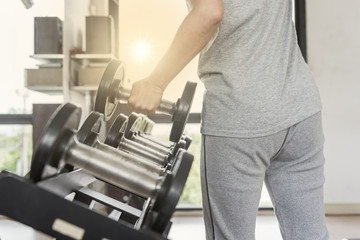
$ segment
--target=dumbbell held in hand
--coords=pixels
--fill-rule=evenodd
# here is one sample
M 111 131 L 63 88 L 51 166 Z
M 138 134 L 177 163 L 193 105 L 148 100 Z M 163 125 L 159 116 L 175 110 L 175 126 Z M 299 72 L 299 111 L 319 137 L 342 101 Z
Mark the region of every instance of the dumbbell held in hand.
M 123 62 L 116 60 L 111 60 L 109 64 L 108 64 L 100 82 L 95 101 L 95 111 L 99 112 L 104 114 L 106 121 L 110 118 L 114 112 L 118 103 L 121 102 L 127 103 L 131 90 L 124 88 L 125 74 L 125 68 Z M 180 139 L 184 130 L 189 114 L 191 107 L 197 84 L 193 82 L 187 82 L 181 98 L 179 98 L 176 102 L 172 102 L 165 100 L 161 100 L 160 104 L 156 111 L 158 113 L 162 113 L 171 116 L 173 124 L 169 139 L 171 142 L 178 142 Z

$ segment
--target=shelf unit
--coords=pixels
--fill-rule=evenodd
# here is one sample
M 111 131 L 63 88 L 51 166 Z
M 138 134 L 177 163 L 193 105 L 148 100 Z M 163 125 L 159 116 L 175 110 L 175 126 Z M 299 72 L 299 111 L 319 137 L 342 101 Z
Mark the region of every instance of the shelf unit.
M 41 65 L 47 65 L 47 67 L 43 67 L 43 69 L 50 69 L 57 68 L 61 69 L 62 74 L 64 54 L 33 54 L 35 55 L 30 55 L 30 58 L 32 58 L 40 62 L 37 65 L 42 69 Z M 55 85 L 53 86 L 48 83 L 44 85 L 28 85 L 28 79 L 25 79 L 25 87 L 31 90 L 45 93 L 50 94 L 61 94 L 63 89 L 63 86 Z M 26 69 L 26 71 L 30 71 L 33 69 Z M 49 76 L 49 81 L 51 78 L 51 76 Z
M 62 93 L 63 87 L 59 86 L 27 86 L 25 87 L 31 90 L 40 92 L 50 94 L 58 94 Z
M 64 55 L 62 54 L 33 54 L 35 55 L 30 55 L 30 57 L 35 59 L 38 60 L 43 60 L 58 61 L 62 61 L 64 59 Z
M 62 86 L 24 86 L 29 89 L 51 95 L 56 94 L 61 94 L 65 102 L 74 102 L 83 108 L 83 115 L 86 116 L 92 109 L 95 95 L 97 91 L 98 85 L 84 85 L 78 86 L 77 77 L 77 72 L 80 67 L 85 66 L 101 67 L 101 65 L 105 67 L 107 63 L 112 59 L 117 58 L 118 54 L 118 43 L 119 39 L 118 32 L 118 19 L 119 6 L 117 1 L 111 0 L 79 0 L 75 1 L 71 0 L 64 0 L 63 35 L 63 54 L 34 54 L 29 57 L 39 62 L 39 65 L 48 63 L 49 66 L 61 63 L 62 69 Z M 106 16 L 111 15 L 114 21 L 115 29 L 114 33 L 115 39 L 115 49 L 113 49 L 113 54 L 90 54 L 86 53 L 86 28 L 86 17 L 91 15 L 100 16 Z M 78 49 L 85 52 L 83 53 L 72 54 L 73 51 Z M 95 8 L 97 12 L 89 12 Z
M 77 54 L 71 55 L 71 66 L 76 66 L 76 70 L 79 71 L 81 67 L 90 68 L 105 68 L 107 64 L 110 60 L 116 57 L 112 54 L 89 54 L 83 53 L 85 54 Z M 94 100 L 99 84 L 91 84 L 79 85 L 80 81 L 78 84 L 71 87 L 72 91 L 74 91 L 80 94 L 84 97 L 84 103 L 83 108 L 87 115 L 93 108 Z M 73 76 L 80 76 L 76 72 L 72 72 Z M 79 81 L 81 80 L 77 79 Z
M 71 59 L 76 60 L 94 60 L 102 62 L 110 61 L 112 59 L 116 57 L 112 54 L 89 54 L 83 53 L 85 54 L 75 54 L 71 56 Z
M 116 57 L 112 54 L 73 54 L 75 55 L 71 55 L 71 66 L 75 66 L 76 70 L 78 70 L 82 67 L 83 68 L 105 68 L 110 60 L 115 58 Z M 98 84 L 94 85 L 90 83 L 91 84 L 86 84 L 80 85 L 78 81 L 78 84 L 73 84 L 73 85 L 72 89 L 83 93 L 85 92 L 92 91 L 96 91 L 98 87 Z M 73 72 L 73 79 L 77 79 L 79 81 L 76 76 L 76 72 Z

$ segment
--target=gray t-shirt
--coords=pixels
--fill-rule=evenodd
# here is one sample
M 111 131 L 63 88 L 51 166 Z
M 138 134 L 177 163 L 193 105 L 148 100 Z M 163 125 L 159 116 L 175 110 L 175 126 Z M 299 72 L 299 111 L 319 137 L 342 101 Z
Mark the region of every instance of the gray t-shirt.
M 201 132 L 208 135 L 232 137 L 255 137 L 269 135 L 289 127 L 321 110 L 321 103 L 318 90 L 315 84 L 312 74 L 304 60 L 297 44 L 296 34 L 292 20 L 292 0 L 223 0 L 224 8 L 224 16 L 216 34 L 200 54 L 198 72 L 206 88 L 204 95 Z

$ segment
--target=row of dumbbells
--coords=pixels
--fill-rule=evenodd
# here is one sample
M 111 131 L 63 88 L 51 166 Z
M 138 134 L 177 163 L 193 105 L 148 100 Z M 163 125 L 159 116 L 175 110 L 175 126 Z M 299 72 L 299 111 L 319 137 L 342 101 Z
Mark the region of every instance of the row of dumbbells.
M 100 112 L 92 112 L 80 127 L 81 109 L 69 102 L 60 106 L 51 117 L 39 141 L 33 156 L 30 175 L 31 179 L 37 182 L 56 174 L 77 168 L 81 168 L 97 178 L 116 186 L 130 193 L 145 199 L 150 199 L 149 211 L 157 213 L 150 215 L 154 218 L 150 220 L 152 229 L 162 233 L 166 228 L 174 211 L 183 189 L 194 157 L 186 151 L 191 142 L 190 138 L 184 136 L 177 142 L 163 142 L 153 138 L 150 134 L 153 124 L 148 118 L 133 113 L 128 117 L 122 114 L 118 115 L 107 133 L 105 141 L 101 142 L 99 137 L 103 116 Z

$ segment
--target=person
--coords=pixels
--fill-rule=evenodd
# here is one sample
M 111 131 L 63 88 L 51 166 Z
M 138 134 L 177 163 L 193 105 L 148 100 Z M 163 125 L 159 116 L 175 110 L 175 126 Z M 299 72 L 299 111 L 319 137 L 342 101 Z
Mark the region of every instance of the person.
M 169 48 L 149 76 L 134 83 L 128 102 L 131 110 L 147 114 L 154 114 L 164 91 L 173 78 L 200 52 L 198 74 L 206 89 L 204 94 L 201 127 L 202 139 L 201 162 L 201 178 L 204 219 L 207 239 L 246 240 L 255 239 L 255 225 L 263 182 L 265 183 L 272 201 L 283 239 L 292 240 L 323 240 L 328 239 L 323 203 L 324 165 L 323 147 L 324 143 L 321 115 L 321 99 L 312 74 L 304 60 L 297 43 L 296 33 L 292 19 L 292 0 L 191 0 L 189 4 L 189 12 L 179 27 Z

